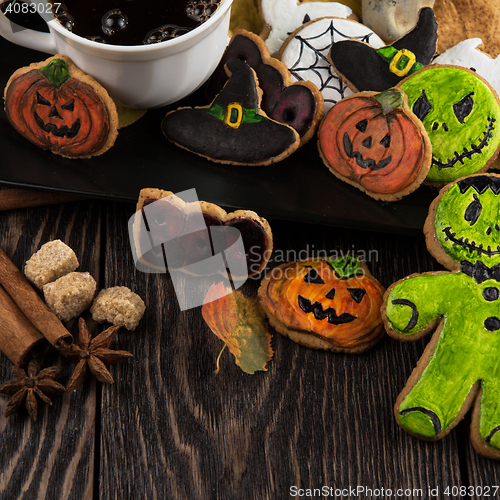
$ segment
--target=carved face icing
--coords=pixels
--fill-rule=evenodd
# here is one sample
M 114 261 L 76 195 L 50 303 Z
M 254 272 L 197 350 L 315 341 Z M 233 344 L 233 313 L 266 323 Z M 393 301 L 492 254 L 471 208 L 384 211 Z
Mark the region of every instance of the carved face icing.
M 497 96 L 488 83 L 473 72 L 461 67 L 432 65 L 412 75 L 401 83 L 401 87 L 408 96 L 408 103 L 411 109 L 423 123 L 431 141 L 433 151 L 431 168 L 426 180 L 432 183 L 443 184 L 480 171 L 496 157 L 500 143 L 500 108 Z
M 478 260 L 489 267 L 500 263 L 500 178 L 487 175 L 480 175 L 466 178 L 460 181 L 449 189 L 442 197 L 437 207 L 435 219 L 435 227 L 437 239 L 446 253 L 457 262 L 470 262 L 474 265 Z
M 34 119 L 36 124 L 45 132 L 52 134 L 57 137 L 64 138 L 74 138 L 78 133 L 81 126 L 81 122 L 80 118 L 74 118 L 75 98 L 71 99 L 66 102 L 60 100 L 54 92 L 49 96 L 47 90 L 45 98 L 39 90 L 36 95 L 38 105 L 34 113 Z M 46 97 L 52 100 L 49 101 Z
M 422 125 L 405 104 L 405 96 L 399 89 L 393 88 L 378 94 L 373 92 L 358 93 L 341 100 L 328 112 L 321 125 L 318 133 L 320 153 L 325 162 L 334 174 L 374 195 L 379 199 L 384 199 L 382 195 L 388 195 L 387 199 L 391 199 L 391 195 L 421 183 L 429 168 L 431 146 Z

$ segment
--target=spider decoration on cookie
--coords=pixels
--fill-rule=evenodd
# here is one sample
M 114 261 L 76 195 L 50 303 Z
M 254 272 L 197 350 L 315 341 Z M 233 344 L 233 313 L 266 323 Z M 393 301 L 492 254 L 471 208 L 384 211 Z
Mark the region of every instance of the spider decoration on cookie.
M 414 340 L 435 331 L 421 359 L 396 402 L 395 413 L 399 425 L 412 434 L 427 440 L 436 440 L 445 437 L 473 405 L 471 432 L 472 442 L 479 454 L 500 460 L 500 410 L 498 403 L 500 392 L 500 229 L 498 221 L 500 206 L 500 175 L 481 174 L 467 177 L 446 186 L 431 205 L 425 228 L 428 249 L 435 258 L 452 272 L 425 273 L 408 277 L 391 286 L 384 297 L 386 329 L 390 335 L 401 340 Z
M 328 60 L 328 53 L 332 45 L 344 40 L 355 39 L 369 44 L 378 49 L 385 44 L 378 36 L 365 26 L 355 21 L 337 18 L 320 18 L 308 22 L 291 34 L 280 50 L 279 57 L 288 67 L 293 79 L 297 81 L 312 81 L 319 89 L 323 96 L 325 112 L 340 100 L 353 93 L 337 74 Z
M 435 54 L 437 39 L 437 25 L 433 10 L 429 8 L 424 8 L 420 10 L 418 22 L 415 27 L 404 36 L 389 46 L 377 48 L 357 40 L 345 40 L 332 45 L 328 56 L 336 71 L 353 91 L 376 91 L 380 92 L 397 85 L 405 77 L 430 63 Z
M 428 184 L 442 185 L 464 176 L 487 170 L 498 155 L 500 144 L 500 129 L 498 125 L 500 117 L 500 100 L 488 82 L 474 72 L 462 67 L 443 65 L 431 65 L 404 80 L 399 86 L 407 94 L 409 106 L 422 122 L 427 132 L 432 145 L 432 164 L 426 179 Z

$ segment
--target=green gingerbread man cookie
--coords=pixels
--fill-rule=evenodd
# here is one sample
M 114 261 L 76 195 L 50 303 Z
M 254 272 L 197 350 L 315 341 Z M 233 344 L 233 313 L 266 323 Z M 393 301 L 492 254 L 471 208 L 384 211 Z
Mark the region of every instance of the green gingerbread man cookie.
M 415 436 L 429 440 L 436 440 L 445 436 L 461 419 L 473 404 L 471 436 L 476 452 L 500 460 L 500 174 L 479 174 L 463 178 L 445 187 L 431 205 L 424 229 L 428 249 L 433 256 L 450 271 L 412 275 L 392 285 L 385 294 L 382 314 L 388 334 L 400 340 L 415 340 L 434 330 L 433 336 L 395 405 L 395 414 L 399 425 Z
M 495 91 L 488 82 L 473 71 L 459 66 L 443 65 L 430 65 L 406 78 L 399 85 L 408 97 L 408 105 L 422 122 L 428 134 L 432 147 L 432 164 L 426 178 L 426 184 L 441 186 L 465 176 L 486 171 L 498 155 L 500 143 L 500 101 Z

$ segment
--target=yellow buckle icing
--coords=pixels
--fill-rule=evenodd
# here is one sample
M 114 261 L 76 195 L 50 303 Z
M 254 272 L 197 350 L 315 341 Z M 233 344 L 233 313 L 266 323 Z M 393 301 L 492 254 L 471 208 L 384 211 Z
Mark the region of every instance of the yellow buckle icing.
M 389 66 L 389 70 L 395 74 L 400 77 L 406 76 L 416 62 L 416 56 L 412 52 L 408 50 L 403 48 L 396 53 Z M 406 56 L 408 59 L 404 67 L 400 70 L 397 66 L 401 59 Z
M 242 106 L 238 103 L 232 103 L 228 105 L 226 115 L 224 121 L 227 125 L 233 128 L 238 128 L 241 123 L 243 115 L 243 111 Z M 236 111 L 236 117 L 233 116 L 233 111 Z

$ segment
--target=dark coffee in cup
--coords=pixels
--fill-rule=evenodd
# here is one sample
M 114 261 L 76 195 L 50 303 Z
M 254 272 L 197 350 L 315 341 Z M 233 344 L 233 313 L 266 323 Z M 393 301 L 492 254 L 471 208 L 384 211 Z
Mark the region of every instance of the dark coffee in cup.
M 80 36 L 97 42 L 118 45 L 147 45 L 173 39 L 192 30 L 210 18 L 222 0 L 65 0 L 64 4 L 52 1 L 52 12 L 62 26 Z

